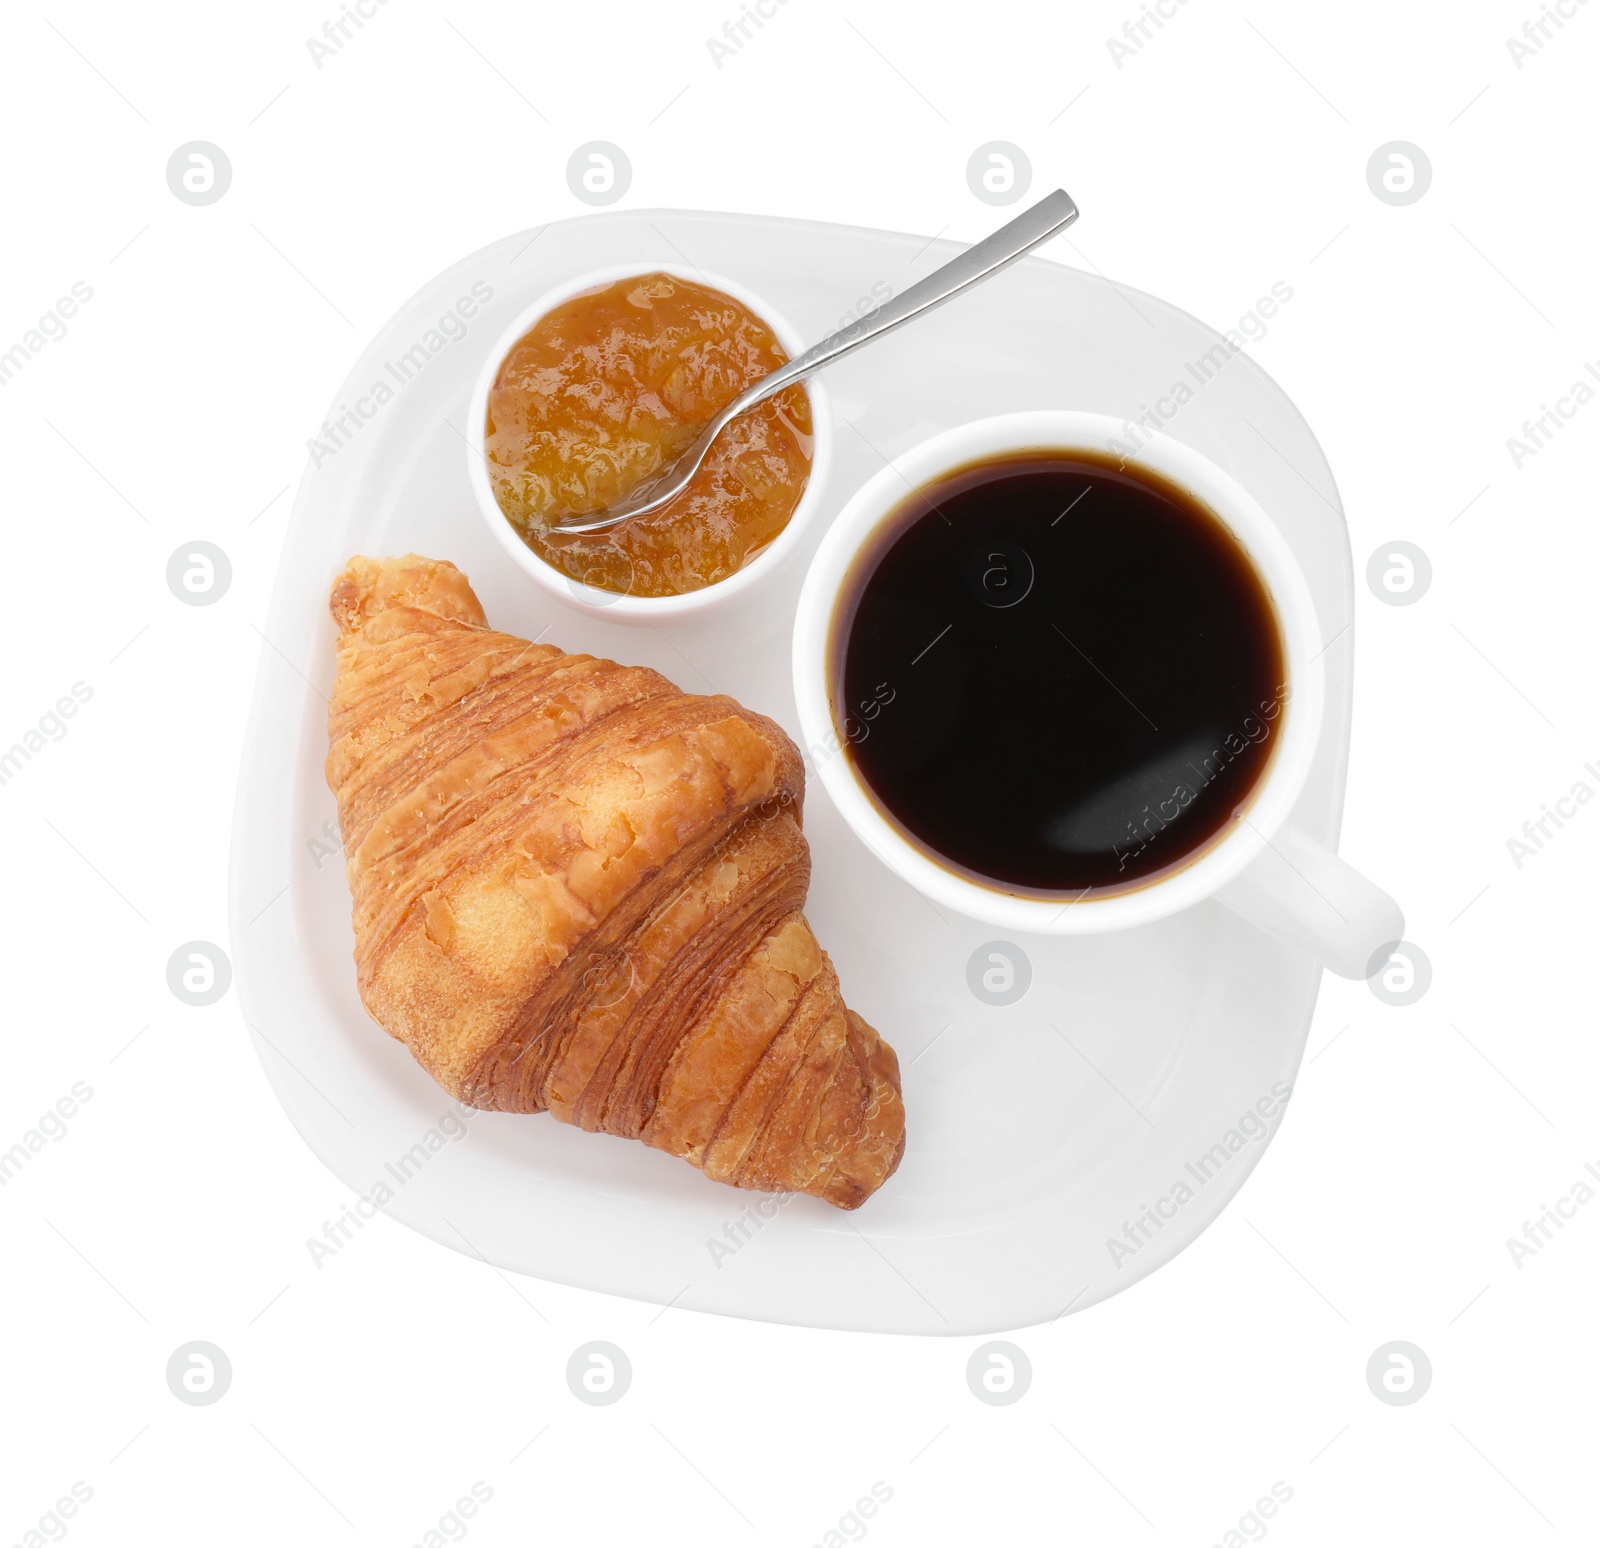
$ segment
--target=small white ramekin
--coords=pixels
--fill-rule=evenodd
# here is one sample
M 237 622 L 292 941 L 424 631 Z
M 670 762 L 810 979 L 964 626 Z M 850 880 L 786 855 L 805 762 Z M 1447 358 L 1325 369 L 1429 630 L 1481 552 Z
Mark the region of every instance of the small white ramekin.
M 575 296 L 631 276 L 661 272 L 724 292 L 766 322 L 791 359 L 807 347 L 796 332 L 766 301 L 733 280 L 682 265 L 630 263 L 584 272 L 545 293 L 521 312 L 490 349 L 475 384 L 468 410 L 468 474 L 479 511 L 507 555 L 535 584 L 561 602 L 591 616 L 629 624 L 655 625 L 723 610 L 774 575 L 793 554 L 820 505 L 831 462 L 832 436 L 831 411 L 826 392 L 814 376 L 802 384 L 811 404 L 812 456 L 806 487 L 784 530 L 732 575 L 699 590 L 666 597 L 635 596 L 611 592 L 571 578 L 529 548 L 500 509 L 491 486 L 483 443 L 489 395 L 501 364 L 517 342 L 545 313 Z

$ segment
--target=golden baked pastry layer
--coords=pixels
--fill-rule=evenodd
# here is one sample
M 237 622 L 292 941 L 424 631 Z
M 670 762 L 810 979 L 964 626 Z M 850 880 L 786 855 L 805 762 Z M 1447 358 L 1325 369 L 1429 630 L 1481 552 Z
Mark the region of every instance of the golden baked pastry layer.
M 895 1052 L 842 1001 L 836 975 L 802 915 L 810 858 L 800 825 L 803 774 L 797 750 L 776 724 L 723 696 L 686 695 L 659 674 L 491 631 L 465 576 L 450 563 L 413 556 L 352 559 L 329 597 L 339 636 L 326 777 L 337 798 L 353 904 L 359 991 L 368 1010 L 452 1096 L 481 1108 L 551 1114 L 583 1128 L 640 1140 L 688 1160 L 714 1179 L 741 1187 L 812 1194 L 845 1209 L 857 1207 L 894 1171 L 904 1147 L 904 1117 Z

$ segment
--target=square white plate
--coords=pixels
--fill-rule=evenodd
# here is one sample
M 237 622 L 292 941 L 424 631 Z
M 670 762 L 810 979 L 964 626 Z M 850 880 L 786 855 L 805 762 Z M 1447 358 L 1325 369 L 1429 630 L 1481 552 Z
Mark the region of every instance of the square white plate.
M 659 669 L 689 691 L 726 691 L 795 731 L 788 630 L 810 548 L 849 493 L 887 459 L 934 432 L 969 419 L 1030 407 L 1081 408 L 1134 418 L 1146 413 L 1238 478 L 1274 517 L 1310 578 L 1326 648 L 1329 694 L 1318 763 L 1294 819 L 1330 847 L 1337 839 L 1350 725 L 1352 578 L 1348 536 L 1332 476 L 1309 427 L 1269 377 L 1210 329 L 1162 301 L 1035 257 L 826 374 L 836 420 L 834 465 L 808 549 L 739 613 L 657 631 L 586 618 L 541 595 L 506 563 L 471 502 L 464 463 L 465 401 L 484 354 L 516 312 L 565 277 L 606 264 L 688 262 L 742 281 L 812 339 L 951 258 L 957 243 L 778 219 L 669 212 L 594 215 L 503 239 L 427 283 L 374 339 L 329 411 L 347 427 L 307 471 L 297 495 L 262 651 L 238 796 L 231 873 L 231 946 L 245 1015 L 273 1088 L 307 1143 L 354 1192 L 433 1239 L 512 1270 L 664 1304 L 839 1329 L 957 1334 L 1014 1328 L 1094 1304 L 1171 1258 L 1215 1217 L 1265 1150 L 1300 1062 L 1321 972 L 1307 957 L 1210 903 L 1150 928 L 1091 939 L 994 941 L 991 928 L 940 914 L 876 863 L 815 789 L 805 811 L 815 868 L 807 915 L 839 970 L 846 997 L 899 1051 L 908 1117 L 908 1149 L 898 1173 L 858 1212 L 731 1190 L 651 1148 L 569 1128 L 543 1115 L 475 1114 L 469 1120 L 365 1013 L 356 992 L 348 896 L 333 799 L 322 778 L 334 632 L 325 605 L 330 584 L 350 555 L 421 552 L 462 566 L 496 628 Z M 1023 981 L 1027 992 L 1007 1005 L 986 1004 L 969 983 Z M 444 319 L 464 296 L 478 303 L 464 330 Z

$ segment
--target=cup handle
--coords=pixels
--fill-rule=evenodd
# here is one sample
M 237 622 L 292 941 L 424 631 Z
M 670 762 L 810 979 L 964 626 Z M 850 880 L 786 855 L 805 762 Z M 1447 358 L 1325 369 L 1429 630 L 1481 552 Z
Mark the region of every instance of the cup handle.
M 1218 900 L 1248 920 L 1306 950 L 1336 974 L 1353 979 L 1366 979 L 1375 952 L 1403 938 L 1404 918 L 1396 902 L 1337 855 L 1293 824 L 1286 824 L 1273 835 L 1266 849 L 1243 873 L 1215 894 Z

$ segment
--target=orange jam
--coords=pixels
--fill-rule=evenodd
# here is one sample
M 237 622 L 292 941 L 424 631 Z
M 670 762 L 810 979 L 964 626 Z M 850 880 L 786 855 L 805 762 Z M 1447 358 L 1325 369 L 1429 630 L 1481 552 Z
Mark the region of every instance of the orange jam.
M 725 428 L 686 491 L 659 511 L 632 519 L 610 533 L 565 536 L 551 529 L 561 516 L 603 512 L 677 458 L 708 419 L 751 384 L 789 359 L 769 326 L 740 302 L 708 286 L 656 271 L 569 298 L 539 319 L 505 356 L 489 394 L 484 438 L 490 480 L 498 505 L 530 549 L 574 579 L 617 593 L 663 597 L 697 590 L 730 576 L 781 533 L 800 500 L 811 468 L 812 420 L 805 388 L 793 385 Z

